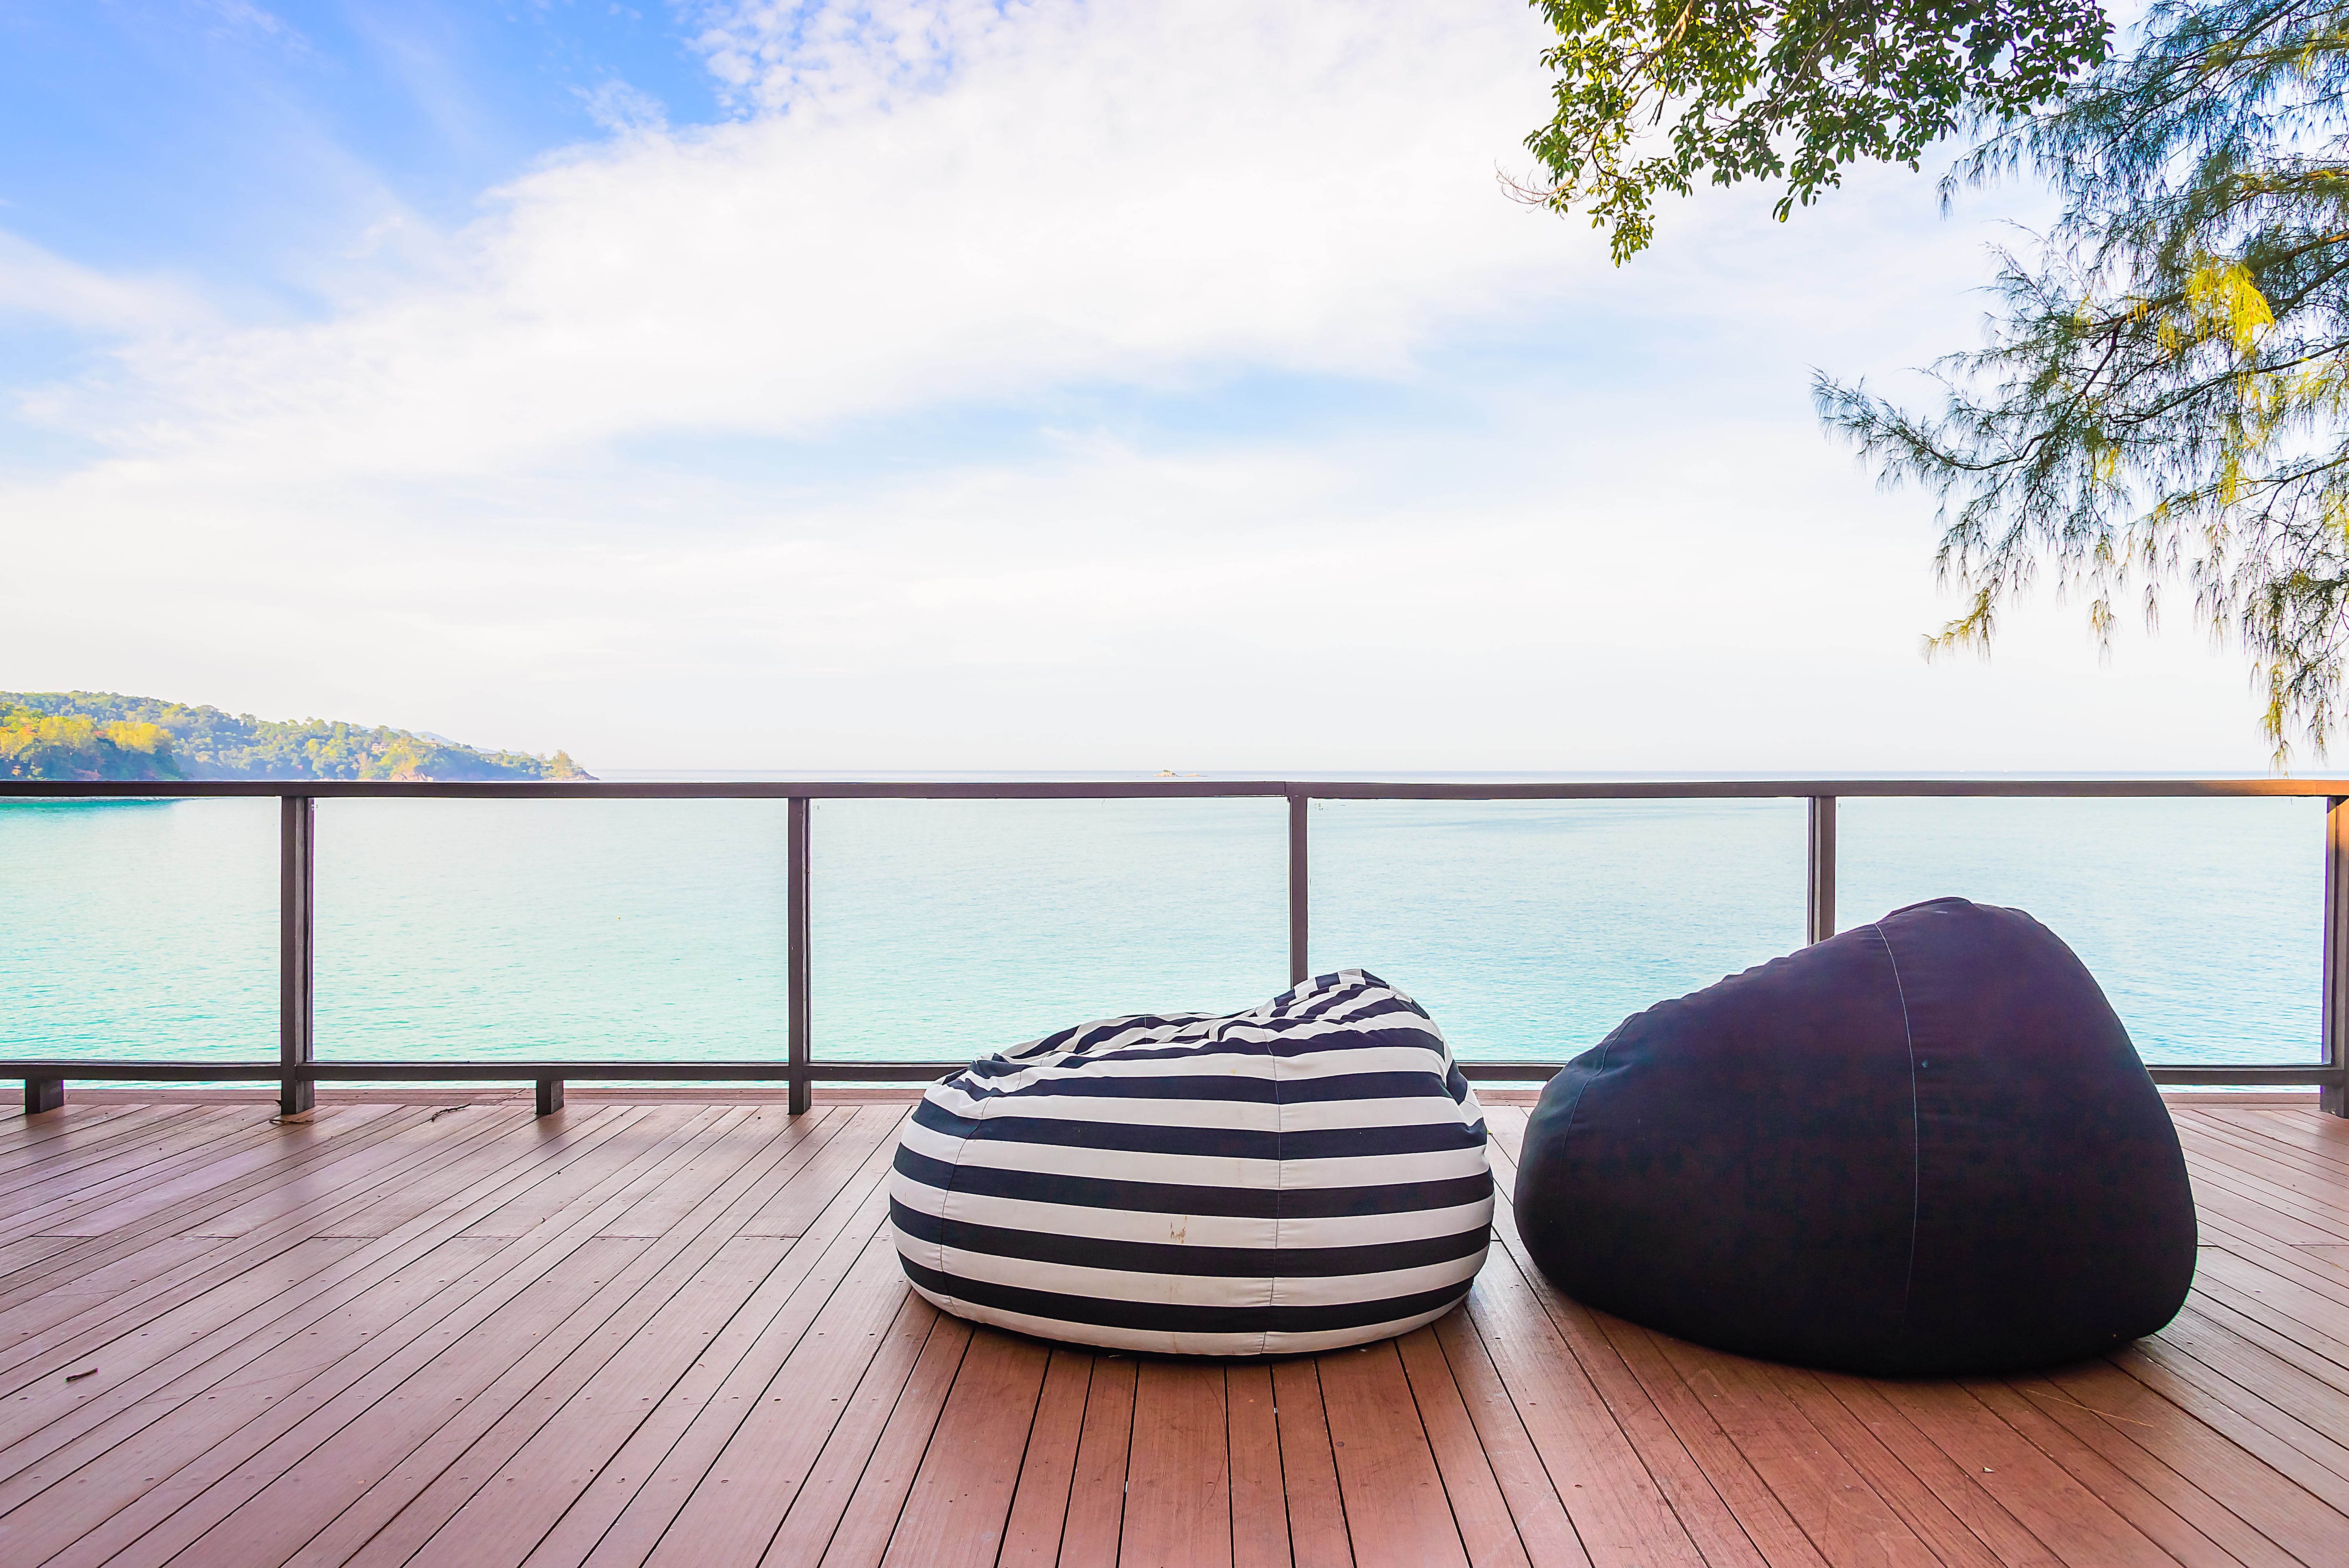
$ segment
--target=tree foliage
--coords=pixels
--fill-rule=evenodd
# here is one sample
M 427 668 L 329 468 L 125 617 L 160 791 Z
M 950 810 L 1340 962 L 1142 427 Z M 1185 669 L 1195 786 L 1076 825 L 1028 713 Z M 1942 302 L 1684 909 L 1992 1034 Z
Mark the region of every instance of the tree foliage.
M 1946 531 L 1938 560 L 1968 604 L 1932 643 L 1986 645 L 2002 610 L 2046 570 L 2060 587 L 2086 594 L 2092 625 L 2107 635 L 2125 607 L 2153 617 L 2168 583 L 2191 589 L 2197 615 L 2217 634 L 2240 639 L 2265 686 L 2265 728 L 2281 767 L 2300 733 L 2321 751 L 2335 723 L 2349 612 L 2349 167 L 2342 139 L 2349 88 L 2349 0 L 2168 0 L 2149 15 L 2141 46 L 2084 80 L 2056 108 L 2010 124 L 1978 149 L 1956 179 L 2031 169 L 2054 182 L 2065 208 L 2033 256 L 2005 255 L 1987 346 L 1939 364 L 1946 398 L 1938 413 L 1913 416 L 1854 387 L 1817 382 L 1822 415 L 1878 462 L 1888 480 L 1917 480 L 1940 496 Z
M 1869 160 L 1917 165 L 1927 147 L 1972 116 L 2012 117 L 2050 99 L 2075 75 L 2106 58 L 2111 27 L 2095 0 L 1535 0 L 1561 39 L 1542 59 L 1555 74 L 1553 120 L 1526 139 L 1550 181 L 1524 194 L 1561 212 L 1580 210 L 1608 232 L 1619 264 L 1651 242 L 1656 192 L 1690 193 L 1700 175 L 1719 185 L 1754 178 L 1785 181 L 1775 211 L 1780 219 L 1839 182 L 1846 165 Z
M 277 722 L 155 699 L 109 693 L 0 693 L 0 777 L 61 779 L 307 779 L 479 780 L 591 778 L 560 749 L 551 757 L 486 750 L 388 727 L 360 727 L 338 721 Z
M 0 693 L 0 779 L 177 779 L 183 777 L 168 732 L 154 724 L 132 720 L 101 723 L 79 715 L 57 715 L 13 706 Z

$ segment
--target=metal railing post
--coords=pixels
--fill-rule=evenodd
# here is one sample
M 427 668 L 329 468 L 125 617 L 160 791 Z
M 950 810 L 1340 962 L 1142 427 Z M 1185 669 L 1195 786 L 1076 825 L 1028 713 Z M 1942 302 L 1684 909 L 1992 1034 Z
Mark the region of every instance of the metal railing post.
M 1836 910 L 1837 797 L 1816 795 L 1808 798 L 1806 944 L 1816 944 L 1836 934 Z
M 1289 979 L 1291 985 L 1301 985 L 1310 977 L 1309 953 L 1309 797 L 1293 789 L 1288 792 L 1288 869 Z
M 281 800 L 281 841 L 280 1067 L 306 1067 L 314 1061 L 315 799 L 289 794 Z M 308 1117 L 315 1109 L 316 1083 L 289 1077 L 281 1080 L 280 1112 L 281 1118 Z
M 2325 817 L 2321 1026 L 2321 1063 L 2338 1074 L 2349 1051 L 2349 797 L 2328 796 Z M 2337 1077 L 2319 1088 L 2321 1109 L 2336 1116 L 2349 1117 L 2349 1085 Z
M 811 966 L 810 861 L 811 799 L 796 796 L 788 799 L 787 867 L 788 1112 L 794 1116 L 808 1112 L 812 1103 Z

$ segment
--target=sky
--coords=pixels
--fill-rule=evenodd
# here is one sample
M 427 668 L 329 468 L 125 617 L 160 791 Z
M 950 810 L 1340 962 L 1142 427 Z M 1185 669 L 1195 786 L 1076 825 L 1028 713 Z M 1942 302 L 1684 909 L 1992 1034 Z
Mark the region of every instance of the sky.
M 1538 18 L 1520 0 L 878 0 L 869 5 L 572 0 L 0 0 L 0 689 L 112 689 L 260 714 L 390 724 L 620 769 L 1732 772 L 2263 771 L 2249 669 L 2175 606 L 2161 629 L 2096 648 L 2080 606 L 2042 597 L 2013 614 L 1992 658 L 1924 659 L 1921 638 L 1953 612 L 1933 576 L 1930 499 L 1886 490 L 1816 422 L 1812 369 L 1920 402 L 1923 364 L 1979 342 L 1995 245 L 2052 211 L 2027 184 L 1937 201 L 1934 174 L 1872 169 L 1783 225 L 1754 186 L 1664 201 L 1654 249 L 1619 270 L 1593 230 L 1508 199 L 1548 99 Z

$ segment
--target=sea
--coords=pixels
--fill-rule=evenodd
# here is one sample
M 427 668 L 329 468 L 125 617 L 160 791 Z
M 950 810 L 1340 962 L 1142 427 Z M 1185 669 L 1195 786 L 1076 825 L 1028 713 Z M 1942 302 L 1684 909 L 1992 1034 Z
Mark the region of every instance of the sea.
M 781 1058 L 785 1037 L 785 805 L 780 800 L 326 800 L 318 805 L 316 1033 L 320 1059 Z M 1083 1020 L 1135 1012 L 1232 1012 L 1263 1001 L 1287 985 L 1286 804 L 1277 799 L 1057 801 L 818 800 L 812 821 L 812 1044 L 818 1060 L 964 1060 Z M 1803 941 L 1806 810 L 1801 800 L 1316 803 L 1310 808 L 1312 969 L 1367 968 L 1421 1001 L 1462 1057 L 1564 1060 L 1597 1043 L 1625 1016 L 1795 949 Z M 1839 816 L 1839 925 L 1947 893 L 2027 910 L 2072 944 L 2104 987 L 2148 1063 L 2302 1063 L 2318 1059 L 2323 802 L 2314 799 L 1846 799 Z M 257 1059 L 276 1054 L 277 808 L 274 799 L 45 801 L 0 801 L 0 1057 Z

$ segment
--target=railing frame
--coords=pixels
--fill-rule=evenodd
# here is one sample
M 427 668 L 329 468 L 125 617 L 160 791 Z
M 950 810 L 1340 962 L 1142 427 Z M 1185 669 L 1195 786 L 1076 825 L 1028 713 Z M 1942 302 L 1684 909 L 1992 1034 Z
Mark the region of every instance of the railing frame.
M 268 1062 L 0 1059 L 0 1077 L 24 1079 L 27 1115 L 59 1108 L 67 1078 L 165 1082 L 278 1081 L 282 1116 L 308 1115 L 318 1082 L 533 1081 L 539 1115 L 561 1109 L 565 1081 L 786 1082 L 792 1115 L 808 1110 L 816 1081 L 920 1082 L 959 1069 L 964 1062 L 816 1062 L 812 1023 L 812 806 L 816 799 L 1069 799 L 1281 797 L 1287 801 L 1289 969 L 1292 985 L 1309 978 L 1309 808 L 1314 799 L 1394 800 L 1804 799 L 1807 804 L 1806 942 L 1819 942 L 1836 934 L 1837 813 L 1840 798 L 2324 798 L 2321 1060 L 2314 1064 L 2148 1068 L 2155 1082 L 2171 1085 L 2316 1087 L 2326 1112 L 2349 1114 L 2349 779 L 2036 779 L 1632 780 L 1540 783 L 1389 783 L 1316 780 L 957 781 L 462 782 L 318 780 L 96 781 L 0 780 L 0 799 L 274 798 L 281 801 L 279 1060 Z M 564 1061 L 487 1062 L 319 1062 L 314 1056 L 316 800 L 388 798 L 490 799 L 778 799 L 787 801 L 787 1021 L 784 1059 L 741 1062 Z M 1545 1081 L 1561 1063 L 1475 1060 L 1459 1064 L 1468 1078 L 1486 1081 Z

